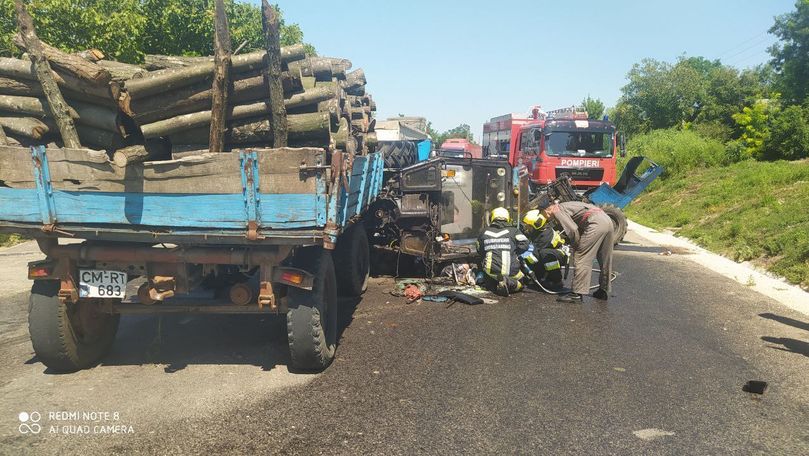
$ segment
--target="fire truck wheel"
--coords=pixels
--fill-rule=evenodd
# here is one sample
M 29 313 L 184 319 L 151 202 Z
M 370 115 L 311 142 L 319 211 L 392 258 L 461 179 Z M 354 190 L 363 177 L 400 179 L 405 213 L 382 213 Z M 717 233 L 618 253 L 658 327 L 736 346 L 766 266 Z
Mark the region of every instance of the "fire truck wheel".
M 362 224 L 358 222 L 344 233 L 338 240 L 334 254 L 334 260 L 336 272 L 338 295 L 353 297 L 362 295 L 367 289 L 370 272 L 370 255 L 368 239 Z
M 615 206 L 609 204 L 601 206 L 604 211 L 612 219 L 614 230 L 614 244 L 617 245 L 622 241 L 627 231 L 627 220 L 626 216 L 621 209 Z
M 337 338 L 337 290 L 335 272 L 330 252 L 318 247 L 303 249 L 297 253 L 293 261 L 294 265 L 311 273 L 315 276 L 312 290 L 306 290 L 290 286 L 287 293 L 288 303 L 287 321 L 288 341 L 291 358 L 291 366 L 295 369 L 303 371 L 320 371 L 328 367 L 334 356 Z
M 29 332 L 34 350 L 40 361 L 50 369 L 57 372 L 72 372 L 94 366 L 105 356 L 113 344 L 119 323 L 120 315 L 101 312 L 99 308 L 100 300 L 81 300 L 77 303 L 61 304 L 57 295 L 60 287 L 59 281 L 47 280 L 40 280 L 33 283 L 29 304 Z

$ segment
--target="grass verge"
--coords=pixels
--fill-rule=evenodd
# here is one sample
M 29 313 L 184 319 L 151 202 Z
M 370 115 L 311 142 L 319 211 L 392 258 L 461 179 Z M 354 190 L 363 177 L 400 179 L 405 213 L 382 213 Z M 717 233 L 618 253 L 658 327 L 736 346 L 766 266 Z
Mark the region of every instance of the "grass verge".
M 668 228 L 710 250 L 738 261 L 749 261 L 783 277 L 805 289 L 809 289 L 809 160 L 767 162 L 744 161 L 726 166 L 696 169 L 657 181 L 626 209 L 628 216 L 639 223 L 659 229 Z
M 14 245 L 24 241 L 22 237 L 16 234 L 0 234 L 0 247 L 6 247 Z

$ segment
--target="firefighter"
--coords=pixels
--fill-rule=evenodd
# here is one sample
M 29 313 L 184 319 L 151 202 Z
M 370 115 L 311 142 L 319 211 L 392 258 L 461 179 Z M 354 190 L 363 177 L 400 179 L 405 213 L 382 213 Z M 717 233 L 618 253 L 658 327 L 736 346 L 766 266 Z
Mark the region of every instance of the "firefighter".
M 509 211 L 503 207 L 497 207 L 491 213 L 489 227 L 485 228 L 478 238 L 478 252 L 481 258 L 480 268 L 485 273 L 484 282 L 485 286 L 502 296 L 507 296 L 511 293 L 520 291 L 523 287 L 521 280 L 524 276 L 520 268 L 519 255 L 528 249 L 529 243 L 527 237 L 520 232 L 518 228 L 512 225 Z
M 600 208 L 591 204 L 575 201 L 571 201 L 551 205 L 544 210 L 544 217 L 555 219 L 563 229 L 572 246 L 574 273 L 571 293 L 561 296 L 557 300 L 563 302 L 582 302 L 582 296 L 589 293 L 591 272 L 593 260 L 597 259 L 600 269 L 598 290 L 592 296 L 601 300 L 607 300 L 610 289 L 610 282 L 613 245 L 613 224 L 609 216 Z
M 525 261 L 545 288 L 559 291 L 562 287 L 562 267 L 567 265 L 570 250 L 562 236 L 552 225 L 547 223 L 547 218 L 538 210 L 532 210 L 527 212 L 523 218 L 523 231 L 533 245 L 533 252 L 523 255 Z

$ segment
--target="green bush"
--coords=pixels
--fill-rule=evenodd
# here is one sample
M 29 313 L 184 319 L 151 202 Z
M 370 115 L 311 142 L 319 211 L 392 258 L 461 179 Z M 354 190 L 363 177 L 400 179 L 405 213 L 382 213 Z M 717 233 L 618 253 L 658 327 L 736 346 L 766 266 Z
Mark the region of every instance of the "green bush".
M 794 105 L 785 108 L 773 116 L 770 123 L 770 134 L 763 148 L 763 158 L 769 160 L 783 159 L 788 160 L 795 160 L 809 157 L 809 105 L 803 107 Z
M 727 164 L 732 161 L 732 157 L 728 154 L 727 149 L 722 142 L 712 139 L 706 138 L 691 130 L 665 129 L 667 130 L 657 130 L 631 138 L 627 146 L 629 156 L 642 155 L 659 164 L 665 168 L 664 176 L 670 176 L 682 174 L 696 168 L 707 168 Z

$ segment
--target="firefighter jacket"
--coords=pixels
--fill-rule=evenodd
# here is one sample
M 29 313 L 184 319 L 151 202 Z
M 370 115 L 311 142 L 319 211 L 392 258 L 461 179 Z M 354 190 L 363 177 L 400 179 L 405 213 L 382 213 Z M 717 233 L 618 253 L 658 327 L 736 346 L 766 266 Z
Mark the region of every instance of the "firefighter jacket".
M 526 236 L 517 228 L 496 220 L 482 232 L 478 239 L 478 252 L 481 258 L 481 267 L 487 275 L 497 278 L 505 276 L 511 277 L 520 275 L 520 268 L 519 255 L 528 249 L 530 242 Z
M 561 233 L 555 230 L 551 224 L 546 224 L 541 230 L 535 230 L 528 236 L 533 248 L 521 256 L 527 264 L 533 268 L 542 260 L 544 269 L 548 271 L 558 269 L 560 269 L 561 265 L 566 264 L 569 256 L 569 247 L 566 245 Z

